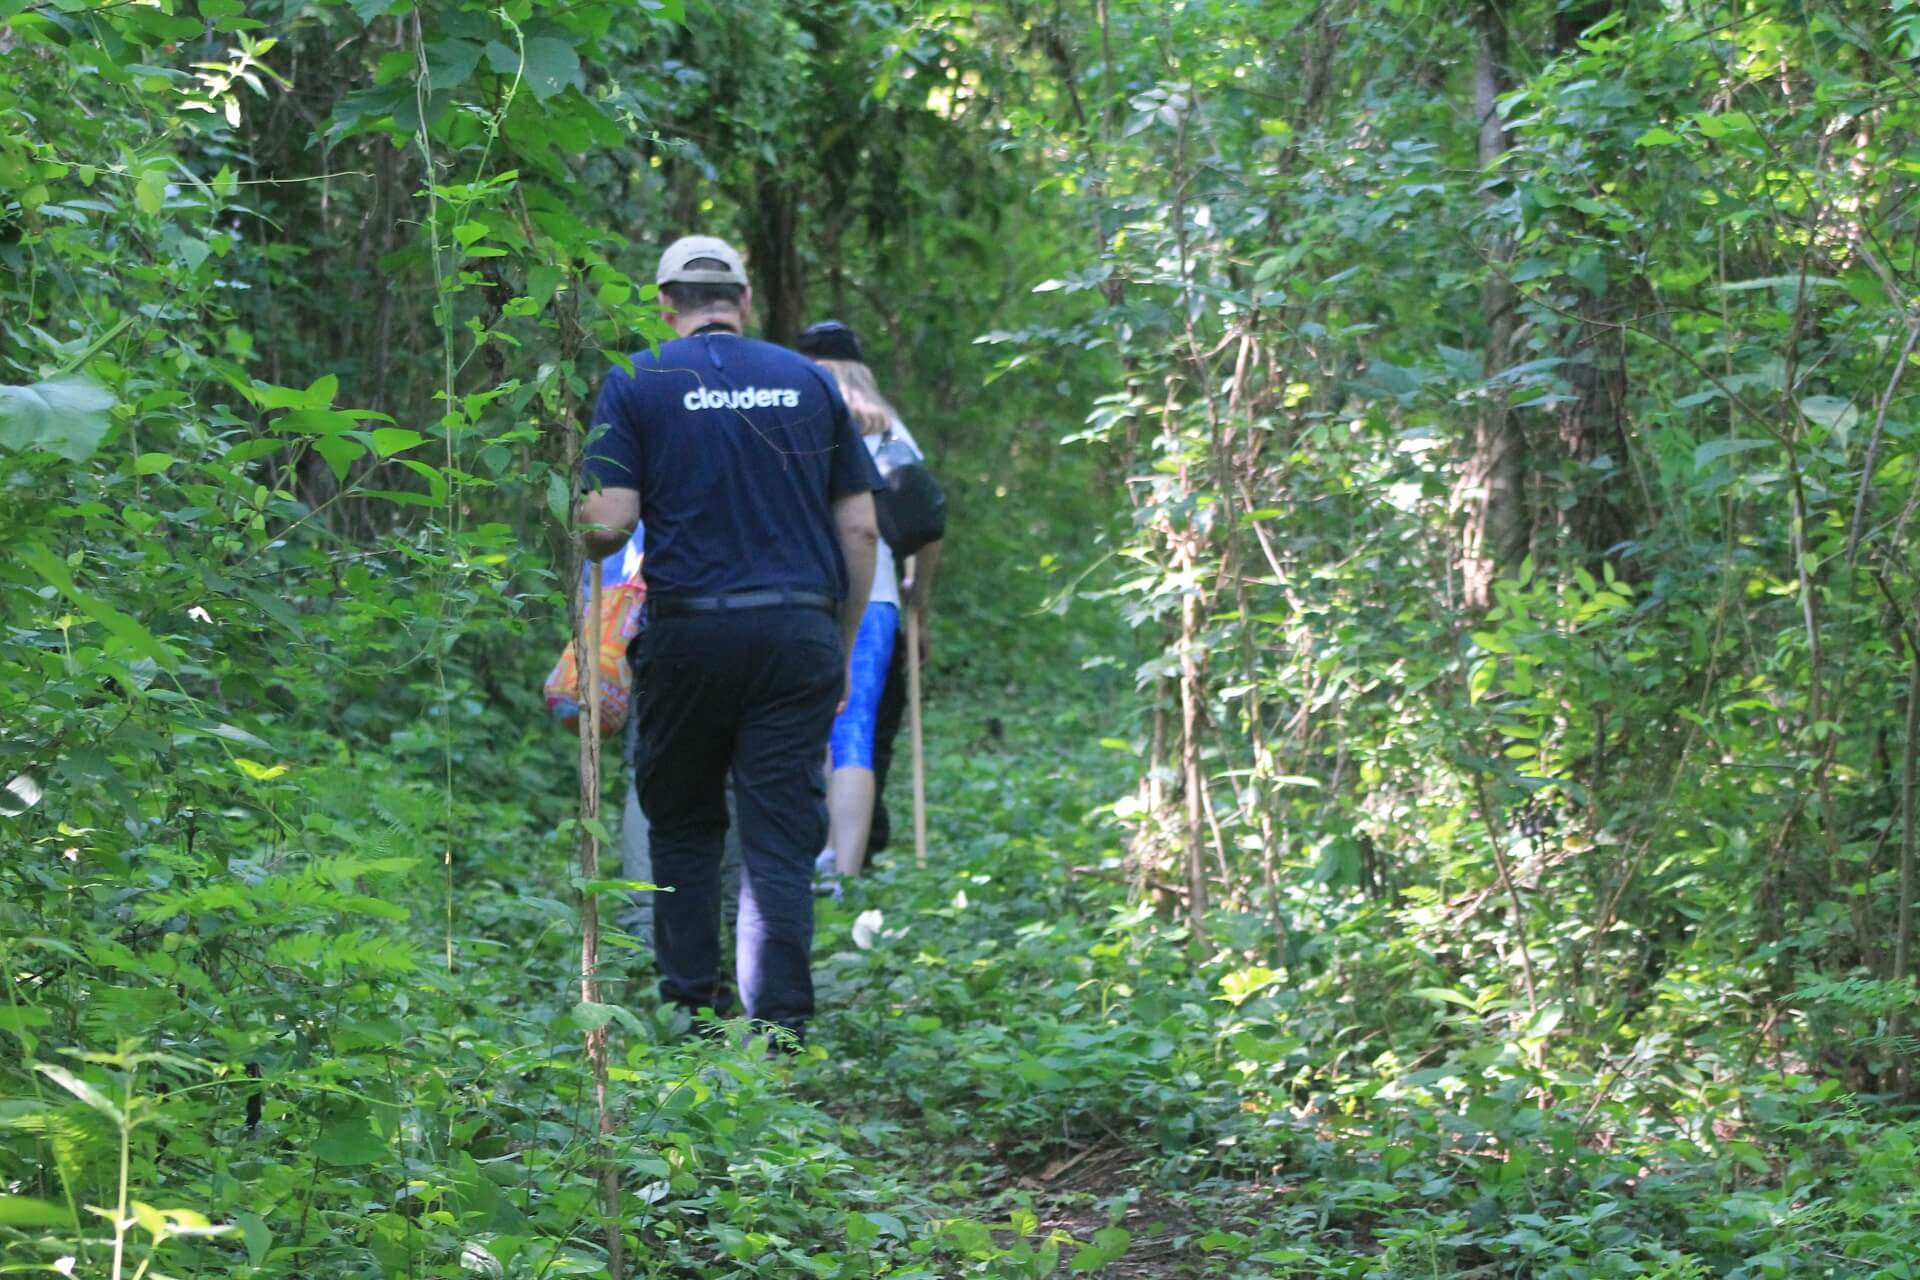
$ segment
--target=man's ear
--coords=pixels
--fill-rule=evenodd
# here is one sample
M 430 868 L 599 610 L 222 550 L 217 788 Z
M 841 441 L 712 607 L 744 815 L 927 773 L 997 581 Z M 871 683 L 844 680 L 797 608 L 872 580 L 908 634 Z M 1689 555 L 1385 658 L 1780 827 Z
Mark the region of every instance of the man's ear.
M 751 327 L 753 296 L 751 286 L 745 286 L 742 292 L 739 309 L 743 335 Z

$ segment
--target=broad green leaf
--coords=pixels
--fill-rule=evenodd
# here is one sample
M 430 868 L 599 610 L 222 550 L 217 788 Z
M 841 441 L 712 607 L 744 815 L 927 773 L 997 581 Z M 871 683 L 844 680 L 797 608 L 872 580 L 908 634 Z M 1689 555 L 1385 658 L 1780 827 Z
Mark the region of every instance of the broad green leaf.
M 289 770 L 289 765 L 279 764 L 268 766 L 244 757 L 232 757 L 232 764 L 244 775 L 256 781 L 271 781 L 285 775 Z
M 490 70 L 500 75 L 510 77 L 516 73 L 520 65 L 520 59 L 517 51 L 502 42 L 495 40 L 487 42 L 484 48 L 484 55 Z
M 582 1001 L 577 1003 L 572 1012 L 572 1020 L 577 1027 L 584 1031 L 597 1030 L 607 1025 L 617 1017 L 619 1010 L 615 1005 Z
M 258 1269 L 264 1265 L 271 1251 L 273 1236 L 264 1219 L 256 1214 L 248 1212 L 235 1213 L 234 1219 L 246 1248 L 250 1265 Z
M 442 505 L 442 500 L 418 492 L 374 489 L 359 490 L 359 495 L 366 499 L 389 502 L 402 505 L 422 507 L 430 507 Z
M 141 173 L 136 186 L 136 205 L 148 215 L 158 215 L 163 211 L 168 181 L 165 171 L 157 168 L 149 168 Z
M 325 409 L 330 407 L 338 389 L 338 377 L 330 374 L 318 379 L 304 390 L 255 381 L 244 391 L 261 410 L 288 409 Z
M 1545 1037 L 1552 1034 L 1564 1020 L 1566 1011 L 1565 1004 L 1553 1003 L 1542 1007 L 1526 1028 L 1524 1034 L 1530 1037 Z
M 167 1218 L 157 1208 L 135 1199 L 131 1204 L 131 1210 L 135 1222 L 150 1235 L 157 1238 L 165 1234 L 168 1226 Z
M 351 412 L 326 408 L 296 409 L 285 414 L 272 423 L 271 429 L 277 433 L 295 435 L 337 436 L 357 429 L 359 418 Z
M 1278 981 L 1282 975 L 1277 971 L 1263 966 L 1253 965 L 1224 975 L 1219 982 L 1225 997 L 1237 1005 L 1252 995 Z
M 571 1011 L 568 1019 L 575 1029 L 586 1032 L 598 1030 L 616 1021 L 629 1030 L 638 1033 L 644 1033 L 641 1025 L 630 1011 L 619 1005 L 581 1001 L 577 1003 Z
M 161 452 L 142 453 L 135 461 L 133 471 L 134 475 L 145 476 L 163 473 L 174 464 L 175 459 L 172 454 Z
M 197 271 L 211 255 L 212 250 L 206 242 L 197 238 L 177 233 L 167 238 L 166 243 L 171 253 L 190 272 Z
M 73 462 L 84 461 L 95 453 L 109 426 L 108 414 L 115 402 L 113 395 L 82 375 L 65 375 L 29 385 L 0 385 L 0 447 L 16 453 L 41 448 Z
M 35 1066 L 37 1070 L 89 1106 L 114 1121 L 116 1125 L 125 1125 L 126 1116 L 117 1105 L 93 1086 L 62 1066 L 42 1063 Z
M 377 455 L 384 458 L 414 447 L 423 442 L 426 438 L 419 432 L 408 429 L 387 427 L 374 429 L 371 434 L 371 442 Z
M 270 753 L 274 750 L 270 744 L 255 734 L 231 724 L 180 716 L 176 721 L 180 728 L 209 734 L 216 737 Z
M 1827 428 L 1844 449 L 1847 445 L 1852 431 L 1860 419 L 1860 411 L 1846 398 L 1828 395 L 1818 395 L 1805 398 L 1800 403 L 1801 410 L 1806 418 Z
M 1491 688 L 1499 670 L 1497 659 L 1489 658 L 1476 664 L 1472 670 L 1469 683 L 1469 699 L 1471 704 L 1477 704 Z
M 1080 1247 L 1070 1264 L 1070 1271 L 1075 1274 L 1085 1274 L 1101 1270 L 1115 1262 L 1125 1254 L 1131 1238 L 1130 1233 L 1123 1228 L 1109 1227 L 1096 1232 L 1092 1243 Z
M 572 881 L 574 887 L 583 894 L 591 896 L 613 893 L 642 892 L 657 892 L 661 890 L 661 886 L 645 880 L 619 880 L 599 879 L 589 880 L 575 876 Z
M 13 1195 L 0 1195 L 0 1225 L 19 1228 L 74 1228 L 76 1223 L 72 1213 L 65 1205 Z
M 564 90 L 579 75 L 580 65 L 578 55 L 572 47 L 563 41 L 550 36 L 540 36 L 526 41 L 523 80 L 538 100 L 546 101 Z
M 1694 464 L 1696 472 L 1707 470 L 1712 464 L 1732 455 L 1775 446 L 1776 442 L 1770 439 L 1746 438 L 1714 440 L 1698 446 L 1695 451 Z
M 1697 113 L 1692 116 L 1692 121 L 1706 137 L 1717 139 L 1746 136 L 1755 133 L 1754 121 L 1746 113 L 1737 111 L 1714 113 Z
M 904 1223 L 900 1218 L 888 1213 L 876 1211 L 869 1211 L 865 1215 L 879 1230 L 883 1236 L 898 1240 L 907 1240 L 909 1233 Z
M 325 1164 L 340 1167 L 354 1167 L 372 1164 L 388 1159 L 390 1154 L 386 1145 L 372 1130 L 365 1114 L 350 1114 L 328 1122 L 311 1149 L 313 1157 Z
M 427 44 L 425 50 L 428 77 L 432 89 L 436 91 L 456 88 L 468 80 L 476 68 L 482 53 L 482 46 L 477 41 L 456 38 L 437 41 Z
M 30 1039 L 30 1028 L 44 1027 L 50 1023 L 51 1017 L 47 1010 L 35 1006 L 23 1005 L 18 1008 L 0 1004 L 0 1033 L 10 1034 L 25 1041 Z
M 274 454 L 286 447 L 285 442 L 266 437 L 243 440 L 233 446 L 224 456 L 226 461 L 237 466 L 241 464 Z
M 74 605 L 103 626 L 119 641 L 138 656 L 149 659 L 167 670 L 174 670 L 179 657 L 172 649 L 158 640 L 140 623 L 102 601 L 79 590 L 65 561 L 36 544 L 24 544 L 16 549 L 16 554 L 45 580 L 60 590 Z
M 1441 1004 L 1455 1004 L 1471 1009 L 1475 1008 L 1475 1001 L 1459 992 L 1443 988 L 1425 987 L 1415 989 L 1410 992 L 1415 997 Z
M 530 268 L 527 277 L 527 295 L 543 307 L 552 299 L 564 277 L 564 272 L 559 267 L 543 263 Z
M 326 436 L 316 440 L 313 447 L 325 461 L 337 480 L 345 483 L 351 464 L 366 454 L 366 448 L 355 441 L 336 436 Z
M 399 464 L 426 479 L 429 486 L 428 505 L 442 505 L 446 501 L 449 491 L 449 487 L 443 474 L 433 466 L 413 459 L 400 459 Z

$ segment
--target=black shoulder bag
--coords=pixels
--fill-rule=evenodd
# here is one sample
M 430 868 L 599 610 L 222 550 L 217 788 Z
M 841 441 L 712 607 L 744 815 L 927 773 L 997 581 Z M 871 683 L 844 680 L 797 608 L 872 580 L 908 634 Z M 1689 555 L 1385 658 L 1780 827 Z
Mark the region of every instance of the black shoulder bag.
M 874 458 L 885 487 L 874 495 L 880 532 L 900 562 L 927 545 L 944 537 L 946 518 L 946 497 L 917 449 L 888 430 Z

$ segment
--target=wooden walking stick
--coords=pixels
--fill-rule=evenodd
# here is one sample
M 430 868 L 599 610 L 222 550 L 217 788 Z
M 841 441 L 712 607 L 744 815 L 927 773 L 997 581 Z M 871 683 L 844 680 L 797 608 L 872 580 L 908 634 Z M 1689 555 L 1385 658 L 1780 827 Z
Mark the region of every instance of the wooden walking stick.
M 572 617 L 575 657 L 576 696 L 580 700 L 578 773 L 581 828 L 580 863 L 583 878 L 589 885 L 599 878 L 599 843 L 595 833 L 600 811 L 600 645 L 602 578 L 600 565 L 585 556 L 583 546 L 576 577 L 585 576 L 588 584 Z M 601 1180 L 605 1206 L 609 1280 L 624 1280 L 623 1240 L 619 1215 L 619 1176 L 610 1143 L 615 1124 L 608 1108 L 609 1061 L 607 1031 L 605 1025 L 585 1033 L 585 1049 L 594 1080 L 601 1148 Z M 588 890 L 582 897 L 581 997 L 585 1003 L 601 1004 L 598 977 L 599 925 L 597 895 Z M 569 288 L 554 304 L 560 320 L 562 367 L 571 368 L 584 336 Z M 578 477 L 581 433 L 574 426 L 577 416 L 570 380 L 563 378 L 565 476 Z M 579 535 L 570 519 L 569 533 Z
M 911 595 L 916 569 L 911 558 L 908 565 L 907 618 L 908 674 L 908 702 L 912 755 L 913 815 L 916 867 L 924 868 L 927 864 L 927 840 L 925 767 L 921 703 L 921 671 L 918 610 L 912 603 Z
M 582 713 L 579 719 L 579 805 L 581 817 L 580 865 L 582 877 L 590 885 L 599 878 L 599 843 L 593 829 L 599 818 L 601 791 L 600 760 L 601 745 L 600 648 L 602 577 L 599 564 L 583 560 L 589 583 L 575 633 L 576 682 Z M 608 1275 L 613 1280 L 623 1280 L 623 1242 L 619 1217 L 619 1178 L 611 1151 L 605 1145 L 615 1129 L 608 1105 L 609 1060 L 607 1027 L 604 1023 L 585 1033 L 585 1051 L 593 1073 L 600 1136 L 603 1143 L 601 1177 L 607 1220 Z M 582 903 L 581 1001 L 598 1006 L 601 1001 L 597 971 L 599 943 L 598 896 L 588 888 Z

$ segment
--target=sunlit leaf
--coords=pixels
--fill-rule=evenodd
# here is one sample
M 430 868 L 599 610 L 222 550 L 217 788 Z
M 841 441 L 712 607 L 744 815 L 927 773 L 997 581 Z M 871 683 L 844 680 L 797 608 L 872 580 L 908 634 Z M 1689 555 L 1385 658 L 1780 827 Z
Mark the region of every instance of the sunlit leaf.
M 109 429 L 109 413 L 115 402 L 113 395 L 81 375 L 65 375 L 26 386 L 0 385 L 0 448 L 15 452 L 41 448 L 77 463 L 91 457 Z
M 76 1224 L 72 1213 L 66 1205 L 14 1195 L 0 1195 L 0 1225 L 21 1228 L 73 1228 Z
M 248 777 L 257 781 L 270 781 L 280 777 L 288 772 L 289 766 L 282 764 L 268 766 L 244 757 L 236 757 L 231 760 L 234 767 Z

